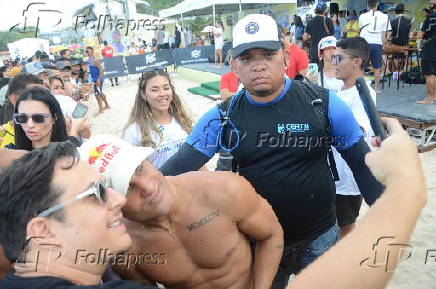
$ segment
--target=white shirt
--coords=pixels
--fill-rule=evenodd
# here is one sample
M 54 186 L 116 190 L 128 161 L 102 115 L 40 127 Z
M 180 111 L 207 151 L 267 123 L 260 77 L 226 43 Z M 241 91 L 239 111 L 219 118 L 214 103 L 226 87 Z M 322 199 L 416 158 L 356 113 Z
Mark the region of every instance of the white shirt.
M 369 119 L 366 113 L 358 92 L 356 85 L 351 88 L 337 92 L 338 97 L 345 102 L 352 112 L 357 122 L 365 131 L 364 133 L 365 141 L 369 144 L 374 133 L 371 127 Z M 333 147 L 332 149 L 336 164 L 336 166 L 340 180 L 336 182 L 336 194 L 345 195 L 359 195 L 360 193 L 359 189 L 354 179 L 353 173 L 338 151 Z M 367 85 L 374 103 L 376 102 L 376 93 L 367 82 Z
M 323 86 L 324 88 L 334 90 L 336 93 L 340 91 L 342 88 L 344 84 L 342 80 L 333 77 L 331 78 L 326 76 L 324 72 L 324 78 L 323 80 L 324 84 Z M 318 85 L 321 86 L 321 76 L 319 72 L 318 77 Z
M 170 39 L 169 41 L 169 32 L 168 31 L 164 31 L 164 36 L 163 43 L 169 43 Z
M 59 103 L 63 114 L 66 117 L 72 117 L 72 115 L 77 104 L 77 102 L 70 97 L 65 95 L 54 95 L 54 96 Z
M 370 11 L 363 14 L 359 17 L 359 28 L 361 29 L 360 36 L 364 38 L 369 44 L 377 44 L 382 45 L 382 40 L 384 36 L 385 31 L 393 30 L 391 28 L 390 22 L 387 15 L 379 11 Z
M 176 119 L 173 117 L 171 123 L 167 125 L 158 125 L 158 128 L 162 130 L 163 137 L 161 141 L 158 134 L 151 130 L 150 131 L 152 141 L 156 143 L 156 152 L 151 155 L 148 159 L 151 162 L 158 168 L 166 162 L 171 156 L 175 154 L 184 142 L 188 135 L 182 128 Z M 142 146 L 141 142 L 142 138 L 142 133 L 141 133 L 138 125 L 135 123 L 129 126 L 126 130 L 123 136 L 123 140 L 135 146 Z

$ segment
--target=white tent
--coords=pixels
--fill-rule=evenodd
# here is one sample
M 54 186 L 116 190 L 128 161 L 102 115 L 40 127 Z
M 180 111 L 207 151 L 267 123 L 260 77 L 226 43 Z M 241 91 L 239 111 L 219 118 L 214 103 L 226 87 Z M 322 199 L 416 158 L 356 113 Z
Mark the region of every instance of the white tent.
M 164 18 L 174 16 L 186 17 L 193 16 L 197 16 L 214 14 L 222 14 L 223 9 L 227 11 L 235 11 L 235 8 L 242 12 L 242 9 L 255 9 L 259 7 L 263 7 L 270 4 L 296 4 L 298 0 L 186 0 L 170 8 L 159 11 L 159 17 Z
M 25 57 L 27 58 L 33 56 L 37 50 L 44 50 L 48 55 L 50 51 L 49 42 L 48 40 L 39 38 L 24 38 L 11 43 L 7 44 L 10 54 L 13 59 L 17 57 Z

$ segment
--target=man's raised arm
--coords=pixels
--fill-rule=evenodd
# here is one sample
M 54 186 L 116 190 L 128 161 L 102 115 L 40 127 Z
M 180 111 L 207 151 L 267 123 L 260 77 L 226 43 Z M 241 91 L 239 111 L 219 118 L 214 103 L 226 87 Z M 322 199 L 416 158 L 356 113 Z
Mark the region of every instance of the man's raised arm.
M 371 171 L 377 179 L 386 186 L 385 191 L 354 230 L 296 277 L 288 289 L 328 288 L 343 289 L 380 289 L 385 287 L 398 263 L 401 253 L 402 246 L 392 246 L 392 244 L 407 244 L 414 228 L 419 215 L 427 200 L 425 180 L 415 144 L 401 126 L 397 120 L 385 118 L 381 120 L 387 125 L 389 136 L 382 142 L 379 150 L 367 154 L 365 161 Z M 375 254 L 374 248 L 383 254 L 389 253 L 388 266 L 369 266 Z
M 221 121 L 221 117 L 217 106 L 212 108 L 202 116 L 193 128 L 191 133 L 187 138 L 185 142 L 175 155 L 174 155 L 158 169 L 166 176 L 172 176 L 181 174 L 190 171 L 198 170 L 211 159 L 218 150 L 219 142 L 219 136 Z

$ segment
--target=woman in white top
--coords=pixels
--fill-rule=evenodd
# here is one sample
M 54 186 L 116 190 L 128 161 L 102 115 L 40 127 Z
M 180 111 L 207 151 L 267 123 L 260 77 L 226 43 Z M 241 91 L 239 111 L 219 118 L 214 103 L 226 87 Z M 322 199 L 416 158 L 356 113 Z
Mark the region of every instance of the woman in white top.
M 144 72 L 140 80 L 134 105 L 130 114 L 129 120 L 124 130 L 123 139 L 131 144 L 135 146 L 141 146 L 152 147 L 156 149 L 156 153 L 147 159 L 158 168 L 178 150 L 192 128 L 192 122 L 185 111 L 178 95 L 176 94 L 168 74 L 164 68 L 158 70 Z
M 336 50 L 336 46 L 337 40 L 334 36 L 329 36 L 321 39 L 318 45 L 318 54 L 320 61 L 320 69 L 318 81 L 318 85 L 319 85 L 325 88 L 334 90 L 337 92 L 341 90 L 344 84 L 342 80 L 337 79 L 335 69 L 332 62 L 332 55 L 334 55 Z
M 223 24 L 221 20 L 218 20 L 217 22 L 216 20 L 216 24 L 214 32 L 214 36 L 215 54 L 215 63 L 216 65 L 219 57 L 219 66 L 223 65 L 222 64 L 223 59 L 222 50 L 224 43 L 224 35 L 223 37 L 224 28 Z

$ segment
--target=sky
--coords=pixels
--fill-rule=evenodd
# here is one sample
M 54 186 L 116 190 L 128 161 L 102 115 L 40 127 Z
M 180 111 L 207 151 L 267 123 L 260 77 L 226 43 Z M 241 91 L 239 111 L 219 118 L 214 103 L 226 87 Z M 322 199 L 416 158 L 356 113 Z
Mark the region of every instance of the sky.
M 0 31 L 9 30 L 13 25 L 20 24 L 19 28 L 23 28 L 24 22 L 23 10 L 25 10 L 30 3 L 45 3 L 43 4 L 33 4 L 26 13 L 27 17 L 27 25 L 36 27 L 37 15 L 40 15 L 40 26 L 42 30 L 54 30 L 49 28 L 54 26 L 62 19 L 61 23 L 57 27 L 61 28 L 72 27 L 72 14 L 78 9 L 88 4 L 97 2 L 99 1 L 85 0 L 35 0 L 31 1 L 27 0 L 0 0 Z M 39 11 L 42 10 L 56 10 L 61 12 L 51 11 Z

